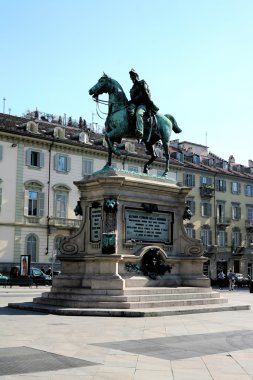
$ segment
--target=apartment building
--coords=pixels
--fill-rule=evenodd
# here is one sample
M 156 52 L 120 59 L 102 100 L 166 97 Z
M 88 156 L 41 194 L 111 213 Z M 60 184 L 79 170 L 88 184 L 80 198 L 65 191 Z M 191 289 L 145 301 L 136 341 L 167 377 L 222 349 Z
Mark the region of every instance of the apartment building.
M 231 267 L 237 273 L 241 273 L 252 278 L 253 248 L 253 166 L 251 162 L 249 168 L 236 164 L 234 157 L 230 156 L 227 161 L 207 151 L 207 147 L 187 142 L 172 142 L 175 151 L 171 155 L 178 157 L 181 163 L 185 163 L 181 178 L 183 184 L 192 188 L 185 201 L 192 211 L 192 219 L 184 222 L 188 235 L 201 240 L 206 248 L 206 256 L 208 260 L 205 267 L 205 271 L 211 278 L 216 279 L 218 271 L 222 269 L 226 274 Z
M 87 128 L 72 128 L 37 119 L 21 118 L 0 113 L 0 272 L 19 262 L 21 254 L 30 254 L 33 265 L 40 266 L 54 262 L 62 239 L 78 229 L 82 217 L 74 211 L 80 196 L 74 182 L 80 180 L 85 176 L 99 170 L 105 165 L 107 157 L 106 145 L 98 146 L 92 142 L 97 138 L 103 138 Z M 187 234 L 192 237 L 201 240 L 205 247 L 207 260 L 204 269 L 204 273 L 215 279 L 220 268 L 225 272 L 231 267 L 237 272 L 252 276 L 253 248 L 253 165 L 246 167 L 236 164 L 232 155 L 227 161 L 209 152 L 206 146 L 189 142 L 174 140 L 171 145 L 170 173 L 180 185 L 189 187 L 189 193 L 185 202 L 191 208 L 192 218 L 184 221 Z M 133 141 L 126 141 L 122 156 L 114 159 L 114 164 L 117 168 L 137 172 L 142 172 L 143 165 L 147 158 L 144 145 Z M 158 144 L 156 148 L 158 158 L 150 174 L 161 175 L 164 164 L 162 147 Z

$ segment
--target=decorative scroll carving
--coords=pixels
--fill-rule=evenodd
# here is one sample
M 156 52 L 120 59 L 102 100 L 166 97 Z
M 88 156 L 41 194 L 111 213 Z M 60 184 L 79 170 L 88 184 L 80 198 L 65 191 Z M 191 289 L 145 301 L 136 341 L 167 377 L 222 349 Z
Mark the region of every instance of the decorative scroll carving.
M 197 245 L 187 245 L 186 244 L 185 249 L 184 251 L 185 255 L 190 256 L 198 257 L 202 255 L 203 253 L 203 247 L 199 244 L 200 245 L 195 244 Z
M 74 255 L 78 253 L 78 245 L 75 243 L 69 242 L 71 241 L 67 238 L 65 238 L 62 242 L 60 248 L 61 253 L 64 255 Z

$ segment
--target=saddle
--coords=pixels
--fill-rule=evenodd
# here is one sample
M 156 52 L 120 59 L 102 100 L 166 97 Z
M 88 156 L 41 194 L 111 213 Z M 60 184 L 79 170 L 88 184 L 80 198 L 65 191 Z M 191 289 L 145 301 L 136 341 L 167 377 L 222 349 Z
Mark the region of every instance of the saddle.
M 148 111 L 144 113 L 143 120 L 144 131 L 142 140 L 143 139 L 145 141 L 149 141 L 150 137 L 155 134 L 159 136 L 160 137 L 157 126 L 157 119 L 155 115 L 150 113 L 149 111 Z M 134 130 L 135 132 L 136 124 L 136 116 L 130 116 L 129 114 L 129 123 L 130 127 L 129 129 L 131 132 L 131 137 L 135 137 Z

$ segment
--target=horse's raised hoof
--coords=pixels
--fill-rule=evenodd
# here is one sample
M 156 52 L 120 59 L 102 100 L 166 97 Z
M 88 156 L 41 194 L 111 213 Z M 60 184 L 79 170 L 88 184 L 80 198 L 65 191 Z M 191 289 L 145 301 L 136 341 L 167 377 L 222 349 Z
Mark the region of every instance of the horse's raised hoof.
M 113 147 L 112 150 L 113 153 L 117 156 L 121 156 L 121 152 L 117 149 Z

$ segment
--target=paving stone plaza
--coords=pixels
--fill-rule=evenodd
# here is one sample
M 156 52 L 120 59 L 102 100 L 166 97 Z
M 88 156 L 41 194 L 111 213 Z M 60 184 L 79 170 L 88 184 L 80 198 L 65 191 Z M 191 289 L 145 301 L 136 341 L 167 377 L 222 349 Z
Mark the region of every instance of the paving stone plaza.
M 226 290 L 220 292 L 232 303 L 251 304 L 251 310 L 226 311 L 157 317 L 132 318 L 120 317 L 61 316 L 7 308 L 9 302 L 28 302 L 50 288 L 24 288 L 20 287 L 6 288 L 0 287 L 0 327 L 1 331 L 0 346 L 0 379 L 43 379 L 126 380 L 170 380 L 194 380 L 219 379 L 240 380 L 253 379 L 253 296 L 248 289 L 236 289 L 233 293 Z

